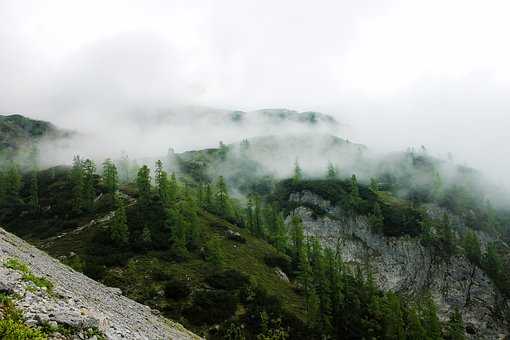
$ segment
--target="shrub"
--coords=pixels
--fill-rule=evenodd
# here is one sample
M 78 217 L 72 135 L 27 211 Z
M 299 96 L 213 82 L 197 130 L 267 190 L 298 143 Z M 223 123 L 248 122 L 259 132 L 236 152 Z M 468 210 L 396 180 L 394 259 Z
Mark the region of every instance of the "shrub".
M 206 282 L 211 286 L 218 289 L 233 290 L 241 288 L 248 284 L 249 280 L 247 276 L 236 270 L 227 270 L 222 272 L 213 274 L 207 277 Z
M 165 282 L 164 287 L 164 291 L 165 297 L 170 298 L 176 300 L 182 299 L 187 297 L 192 293 L 192 288 L 189 283 L 185 281 L 173 278 Z

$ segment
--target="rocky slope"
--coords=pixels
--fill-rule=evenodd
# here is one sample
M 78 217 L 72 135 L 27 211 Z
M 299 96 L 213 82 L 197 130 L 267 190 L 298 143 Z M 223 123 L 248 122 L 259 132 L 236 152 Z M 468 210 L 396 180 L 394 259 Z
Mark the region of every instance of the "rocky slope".
M 472 264 L 464 257 L 459 255 L 444 259 L 438 258 L 428 247 L 424 247 L 417 238 L 402 237 L 398 238 L 390 238 L 371 232 L 367 218 L 362 216 L 348 218 L 338 207 L 332 206 L 330 202 L 311 192 L 303 192 L 291 194 L 290 201 L 301 205 L 292 212 L 303 219 L 306 234 L 318 237 L 324 245 L 340 250 L 344 261 L 369 266 L 375 277 L 377 285 L 384 290 L 396 291 L 409 296 L 414 296 L 430 291 L 438 306 L 440 317 L 445 321 L 453 308 L 459 308 L 462 313 L 468 336 L 473 339 L 503 339 L 509 332 L 498 318 L 494 317 L 495 304 L 501 303 L 499 293 L 488 277 L 477 267 Z M 306 206 L 316 206 L 328 212 L 324 217 L 318 217 Z M 488 236 L 479 235 L 482 241 Z M 435 213 L 432 208 L 428 214 Z
M 26 324 L 32 326 L 43 325 L 58 328 L 72 329 L 76 332 L 70 338 L 87 339 L 97 339 L 103 337 L 110 339 L 199 339 L 199 337 L 188 331 L 178 324 L 160 317 L 158 312 L 122 296 L 120 290 L 107 287 L 71 269 L 15 236 L 0 229 L 0 291 L 15 296 L 15 304 L 23 313 Z M 65 339 L 64 335 L 56 333 L 53 337 L 57 339 Z

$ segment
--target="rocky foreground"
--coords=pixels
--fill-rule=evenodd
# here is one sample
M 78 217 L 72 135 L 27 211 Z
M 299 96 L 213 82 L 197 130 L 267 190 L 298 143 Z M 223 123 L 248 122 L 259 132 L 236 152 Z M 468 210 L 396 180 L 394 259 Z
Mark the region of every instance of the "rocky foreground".
M 119 289 L 107 287 L 73 270 L 17 237 L 0 228 L 0 292 L 12 296 L 16 307 L 22 312 L 26 325 L 54 329 L 49 338 L 59 339 L 199 339 L 199 337 L 188 331 L 181 325 L 159 316 L 157 311 L 124 297 Z

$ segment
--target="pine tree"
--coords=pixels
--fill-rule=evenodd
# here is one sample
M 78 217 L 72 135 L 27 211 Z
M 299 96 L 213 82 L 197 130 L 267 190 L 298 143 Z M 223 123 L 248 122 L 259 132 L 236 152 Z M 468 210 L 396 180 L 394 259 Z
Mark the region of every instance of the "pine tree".
M 297 183 L 302 180 L 303 176 L 303 173 L 301 167 L 300 167 L 297 159 L 296 159 L 294 167 L 293 182 L 296 183 Z
M 373 208 L 373 212 L 369 215 L 369 221 L 372 231 L 376 233 L 382 233 L 384 228 L 384 217 L 381 210 L 380 205 L 376 201 Z
M 351 178 L 350 192 L 348 198 L 348 204 L 350 212 L 350 213 L 354 213 L 361 202 L 361 198 L 359 193 L 359 189 L 356 175 L 353 174 Z
M 96 168 L 94 163 L 91 159 L 86 159 L 83 163 L 83 188 L 82 197 L 83 207 L 89 211 L 93 210 L 94 201 L 96 196 L 95 181 L 94 175 Z
M 274 245 L 276 249 L 282 252 L 286 250 L 288 243 L 287 232 L 285 223 L 284 218 L 282 213 L 278 213 L 276 219 L 276 228 L 274 236 Z
M 464 237 L 463 242 L 463 246 L 465 253 L 466 257 L 474 264 L 480 266 L 482 257 L 481 251 L 481 247 L 480 242 L 476 234 L 472 230 L 468 230 Z
M 167 172 L 163 168 L 163 163 L 159 160 L 156 162 L 155 177 L 156 186 L 158 193 L 159 197 L 165 206 L 169 206 L 171 204 L 170 181 L 169 183 Z
M 394 293 L 388 293 L 386 296 L 386 300 L 384 309 L 385 311 L 385 338 L 390 339 L 401 340 L 405 340 L 405 333 L 404 329 L 403 316 L 401 307 L 400 298 Z
M 253 200 L 251 194 L 248 198 L 248 200 L 245 211 L 247 224 L 247 227 L 250 232 L 254 234 L 255 232 L 255 225 L 253 207 Z
M 291 220 L 290 226 L 292 247 L 292 260 L 294 268 L 299 270 L 300 263 L 303 259 L 305 255 L 304 248 L 304 231 L 301 220 L 298 216 L 293 216 Z
M 369 189 L 374 193 L 377 193 L 379 190 L 379 183 L 376 178 L 371 178 L 370 181 Z
M 483 265 L 484 269 L 487 273 L 492 279 L 497 281 L 499 278 L 503 269 L 503 263 L 500 256 L 499 256 L 497 251 L 497 247 L 495 243 L 491 243 L 487 245 L 487 250 L 485 255 L 483 259 Z
M 327 177 L 329 179 L 336 179 L 338 176 L 338 172 L 336 167 L 333 163 L 329 162 L 328 164 Z
M 447 339 L 452 340 L 464 340 L 466 339 L 465 334 L 464 322 L 463 321 L 462 316 L 458 308 L 456 308 L 450 317 L 447 327 Z
M 429 340 L 429 337 L 427 337 L 426 331 L 423 326 L 417 313 L 416 308 L 412 307 L 408 309 L 408 321 L 406 331 L 406 335 L 408 340 Z
M 115 165 L 111 159 L 106 159 L 103 163 L 103 177 L 105 188 L 106 188 L 106 192 L 111 195 L 114 195 L 118 189 L 118 174 L 117 169 Z
M 38 177 L 38 175 L 36 171 L 32 171 L 31 175 L 30 192 L 30 197 L 29 199 L 30 205 L 34 211 L 39 211 L 40 206 L 39 199 Z
M 83 163 L 79 156 L 75 156 L 73 160 L 73 164 L 70 175 L 70 180 L 72 188 L 72 202 L 73 212 L 77 213 L 81 212 L 83 201 L 84 176 Z
M 254 201 L 255 205 L 254 210 L 254 234 L 259 237 L 263 238 L 265 234 L 265 230 L 262 215 L 262 204 L 260 198 L 256 195 Z
M 213 196 L 211 186 L 209 183 L 205 185 L 204 202 L 204 208 L 207 210 L 211 211 L 213 208 Z
M 151 182 L 150 175 L 150 169 L 144 164 L 139 170 L 137 176 L 137 181 L 136 181 L 138 192 L 139 198 L 139 202 L 141 206 L 147 206 L 150 201 L 151 187 L 150 180 Z
M 429 293 L 425 295 L 423 300 L 419 311 L 424 329 L 426 330 L 426 334 L 429 340 L 441 340 L 441 325 L 439 319 L 437 315 L 437 307 Z
M 229 209 L 228 205 L 229 201 L 229 197 L 227 187 L 225 182 L 223 176 L 220 176 L 218 179 L 216 189 L 216 209 L 219 215 L 223 217 L 228 217 L 229 215 Z
M 113 217 L 112 222 L 110 229 L 110 236 L 112 240 L 116 245 L 121 246 L 127 245 L 129 240 L 129 232 L 128 230 L 126 213 L 124 203 L 120 197 L 116 195 L 115 200 L 116 207 L 115 213 Z
M 4 191 L 5 199 L 8 203 L 18 203 L 20 200 L 20 192 L 22 185 L 22 178 L 20 170 L 17 164 L 12 163 L 9 167 L 5 175 L 4 184 L 3 182 L 4 187 Z
M 224 260 L 220 242 L 218 238 L 216 237 L 212 237 L 206 245 L 207 251 L 207 260 L 212 264 L 217 267 L 221 267 L 223 264 Z

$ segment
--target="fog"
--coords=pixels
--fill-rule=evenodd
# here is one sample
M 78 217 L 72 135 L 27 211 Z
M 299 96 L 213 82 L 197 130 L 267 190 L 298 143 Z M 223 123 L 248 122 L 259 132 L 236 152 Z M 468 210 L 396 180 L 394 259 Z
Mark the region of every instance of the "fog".
M 73 152 L 99 156 L 118 155 L 123 149 L 137 156 L 158 156 L 171 147 L 179 151 L 217 145 L 220 140 L 231 142 L 256 135 L 301 131 L 301 126 L 291 124 L 271 129 L 256 122 L 240 131 L 213 119 L 229 110 L 253 110 L 272 107 L 320 111 L 334 116 L 340 124 L 334 133 L 378 151 L 386 152 L 425 145 L 431 154 L 443 157 L 451 151 L 456 161 L 482 169 L 495 183 L 508 186 L 510 167 L 506 139 L 510 130 L 510 46 L 507 42 L 510 23 L 507 19 L 510 3 L 503 1 L 295 1 L 69 1 L 44 1 L 4 0 L 0 2 L 0 113 L 18 113 L 50 121 L 63 128 L 79 131 L 79 136 L 66 148 Z M 68 155 L 51 152 L 46 157 L 58 162 L 70 159 Z M 165 118 L 168 113 L 173 113 L 171 121 Z

